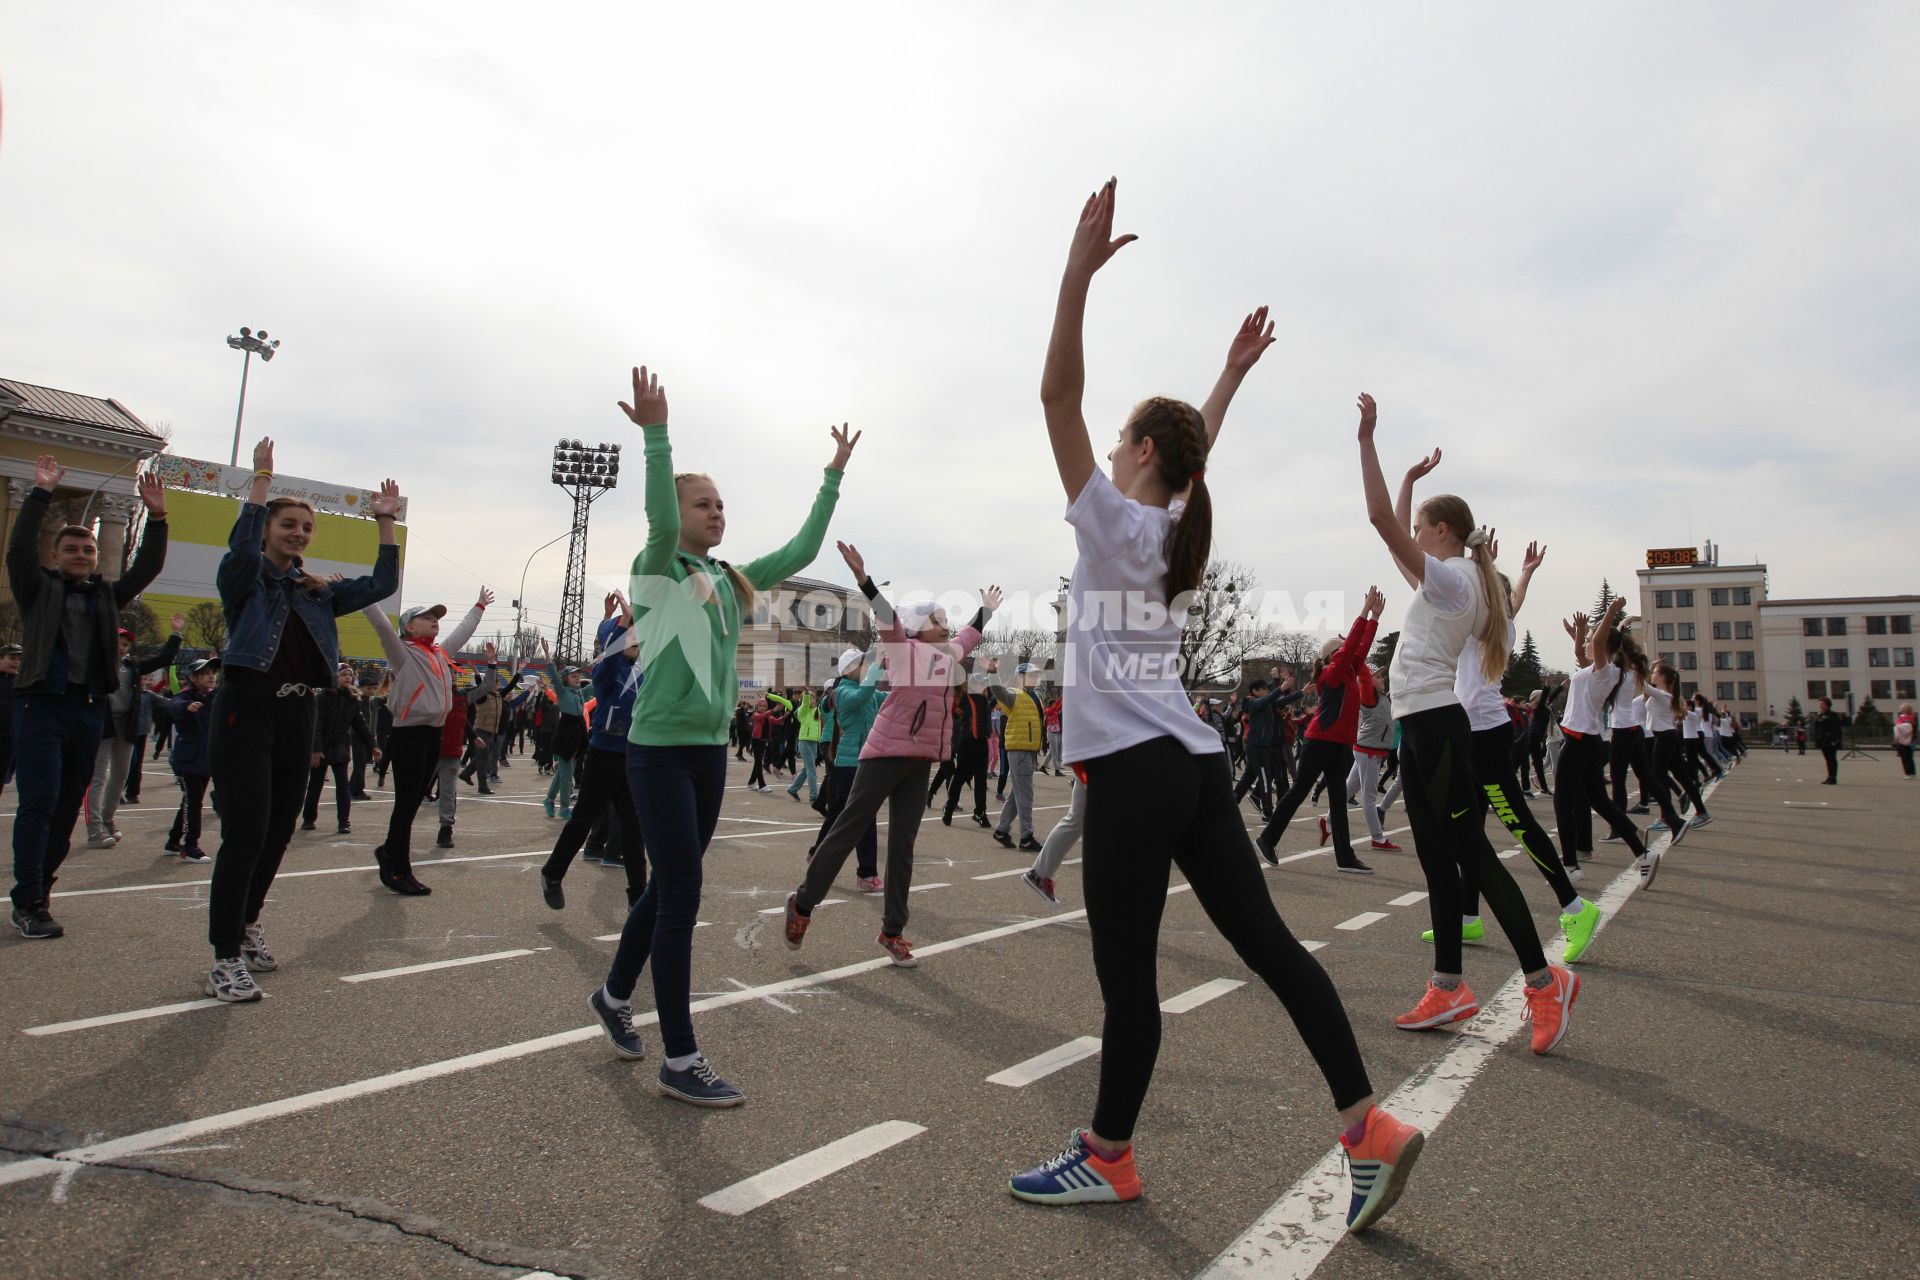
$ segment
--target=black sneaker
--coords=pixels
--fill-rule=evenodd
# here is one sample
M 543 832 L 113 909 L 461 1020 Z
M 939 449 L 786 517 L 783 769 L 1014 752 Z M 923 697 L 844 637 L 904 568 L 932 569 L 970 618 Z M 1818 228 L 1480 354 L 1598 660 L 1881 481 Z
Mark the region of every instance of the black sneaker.
M 352 830 L 350 822 L 343 821 L 338 824 L 336 833 L 341 835 L 350 834 Z
M 942 818 L 943 825 L 951 827 L 954 814 L 953 808 L 943 809 Z
M 303 832 L 311 832 L 316 830 L 316 822 L 308 820 L 301 823 L 300 830 Z
M 11 913 L 11 923 L 25 938 L 35 940 L 55 939 L 64 936 L 64 929 L 50 915 L 44 903 L 36 903 L 24 908 L 14 907 Z
M 589 1004 L 607 1032 L 617 1055 L 629 1059 L 639 1059 L 645 1056 L 645 1045 L 633 1027 L 631 1004 L 619 1006 L 610 1003 L 603 986 L 590 995 Z
M 979 826 L 984 828 L 992 826 L 992 823 L 984 812 L 975 812 L 972 816 L 972 820 Z
M 995 829 L 992 833 L 992 838 L 999 844 L 1006 848 L 1010 849 L 1015 847 L 1015 843 L 1009 833 Z
M 1275 845 L 1263 835 L 1258 835 L 1255 840 L 1256 847 L 1260 855 L 1268 864 L 1277 866 L 1279 862 Z
M 740 1105 L 745 1101 L 743 1092 L 722 1078 L 703 1057 L 699 1057 L 683 1071 L 674 1071 L 663 1064 L 658 1077 L 659 1088 L 664 1095 L 698 1106 L 720 1108 Z
M 539 876 L 543 900 L 548 907 L 555 910 L 565 909 L 565 901 L 561 878 L 548 876 L 543 871 Z
M 600 865 L 605 868 L 614 868 L 623 869 L 627 866 L 623 854 L 616 852 L 603 854 L 600 859 Z
M 1341 864 L 1336 867 L 1339 872 L 1357 875 L 1371 875 L 1375 873 L 1371 867 L 1357 861 L 1350 863 Z
M 453 828 L 451 824 L 441 824 L 436 842 L 436 847 L 444 849 L 454 849 L 453 834 Z
M 1020 851 L 1037 852 L 1042 851 L 1042 844 L 1030 835 L 1022 837 L 1017 847 Z
M 1627 813 L 1635 815 L 1644 815 L 1650 812 L 1649 807 L 1644 801 L 1631 807 L 1626 810 Z
M 374 798 L 367 792 L 363 790 L 351 792 L 351 799 L 358 801 L 370 801 Z

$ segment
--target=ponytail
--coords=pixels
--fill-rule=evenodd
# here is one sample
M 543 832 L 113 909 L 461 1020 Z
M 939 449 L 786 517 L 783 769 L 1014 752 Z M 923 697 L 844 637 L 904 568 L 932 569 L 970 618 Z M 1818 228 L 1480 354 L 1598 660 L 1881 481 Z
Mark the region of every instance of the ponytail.
M 1507 632 L 1511 615 L 1510 594 L 1503 589 L 1503 579 L 1496 567 L 1487 531 L 1476 527 L 1467 502 L 1456 495 L 1442 494 L 1427 499 L 1418 510 L 1430 525 L 1444 524 L 1461 539 L 1477 572 L 1487 608 L 1485 618 L 1476 635 L 1480 645 L 1482 676 L 1488 682 L 1500 682 L 1508 663 Z
M 1159 477 L 1174 493 L 1189 492 L 1182 512 L 1170 527 L 1165 550 L 1168 562 L 1166 586 L 1169 601 L 1196 590 L 1203 581 L 1211 548 L 1213 514 L 1210 495 L 1204 476 L 1208 452 L 1205 420 L 1191 404 L 1165 397 L 1153 397 L 1135 406 L 1126 429 L 1134 444 L 1151 437 L 1155 444 L 1155 459 Z

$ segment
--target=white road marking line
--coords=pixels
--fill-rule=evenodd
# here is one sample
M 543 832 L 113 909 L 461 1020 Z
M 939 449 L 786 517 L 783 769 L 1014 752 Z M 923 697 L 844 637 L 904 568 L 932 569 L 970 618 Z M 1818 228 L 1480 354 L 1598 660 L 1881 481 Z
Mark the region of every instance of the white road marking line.
M 1302 947 L 1310 953 L 1315 952 L 1326 947 L 1328 943 L 1321 941 L 1301 940 Z
M 779 915 L 784 913 L 785 907 L 784 903 L 779 906 L 758 910 L 757 915 Z M 840 904 L 846 901 L 842 899 L 825 899 L 816 905 L 815 910 L 827 906 Z
M 1510 860 L 1518 856 L 1521 850 L 1515 849 L 1510 849 L 1497 854 L 1501 860 Z
M 1395 907 L 1403 907 L 1415 905 L 1427 898 L 1428 894 L 1422 891 L 1416 891 L 1407 893 L 1389 901 L 1387 905 Z
M 1031 868 L 1025 867 L 1020 867 L 1013 869 L 970 877 L 976 881 L 985 881 L 1021 875 Z
M 1246 985 L 1243 980 L 1219 978 L 1205 983 L 1162 1002 L 1160 1008 L 1163 1013 L 1180 1014 L 1190 1011 Z
M 986 1082 L 1012 1088 L 1020 1088 L 1101 1052 L 1101 1037 L 1082 1036 L 1009 1067 L 986 1078 Z
M 699 1205 L 718 1212 L 738 1217 L 926 1132 L 925 1126 L 895 1120 L 875 1124 L 699 1199 Z
M 908 893 L 915 893 L 933 890 L 952 886 L 946 882 L 935 882 L 931 883 L 911 886 Z
M 1337 930 L 1356 931 L 1367 927 L 1376 922 L 1389 918 L 1388 913 L 1373 911 L 1367 911 L 1359 914 L 1334 926 Z
M 1208 1266 L 1200 1280 L 1253 1276 L 1268 1280 L 1305 1280 L 1346 1234 L 1344 1207 L 1350 1199 L 1342 1151 L 1337 1145 Z M 1499 1047 L 1521 1029 L 1523 975 L 1515 972 L 1492 999 L 1482 1003 L 1480 1014 L 1458 1032 L 1449 1051 L 1413 1075 L 1380 1104 L 1399 1118 L 1424 1130 L 1430 1137 L 1460 1100 Z M 1596 901 L 1603 914 L 1597 930 L 1606 928 L 1638 886 L 1638 872 L 1631 866 L 1620 874 Z
M 618 932 L 614 932 L 606 935 L 596 935 L 593 940 L 602 942 L 617 941 L 621 938 L 622 933 Z M 695 927 L 696 929 L 702 927 L 710 927 L 712 922 L 704 921 L 697 921 Z
M 357 983 L 409 975 L 537 954 L 537 950 L 521 948 L 460 958 L 342 976 L 340 982 Z
M 606 1033 L 597 1020 L 594 1024 L 182 1122 L 105 1141 L 68 1148 L 48 1157 L 34 1157 L 0 1166 L 0 1186 L 57 1174 L 70 1165 L 110 1161 L 246 1126 L 538 1054 L 553 1049 L 597 1040 Z M 690 1004 L 691 1013 L 703 1013 L 762 998 L 825 985 L 835 981 L 892 966 L 891 957 L 883 956 L 746 990 L 703 998 Z M 1016 922 L 915 949 L 922 958 L 962 949 L 1041 928 L 1085 919 L 1085 908 Z M 657 1025 L 657 1010 L 635 1015 L 635 1026 Z
M 211 885 L 209 880 L 178 880 L 170 882 L 59 892 L 53 896 L 63 899 L 84 896 L 94 896 Z M 430 859 L 416 859 L 411 863 L 415 867 L 449 865 L 528 857 L 547 857 L 551 850 L 542 849 L 521 852 L 486 855 L 469 855 Z M 275 877 L 276 883 L 283 880 L 359 872 L 372 873 L 379 869 L 376 864 L 360 864 L 351 866 L 279 872 Z
M 47 1024 L 23 1029 L 23 1034 L 34 1036 L 54 1035 L 158 1017 L 188 1010 L 219 1006 L 222 1002 L 211 997 L 115 1014 L 105 1015 L 52 1024 Z
M 765 1003 L 790 1013 L 797 1014 L 801 1011 L 796 1007 L 772 996 L 763 997 Z M 749 989 L 749 984 L 735 978 L 731 978 L 727 980 L 737 988 L 743 990 Z

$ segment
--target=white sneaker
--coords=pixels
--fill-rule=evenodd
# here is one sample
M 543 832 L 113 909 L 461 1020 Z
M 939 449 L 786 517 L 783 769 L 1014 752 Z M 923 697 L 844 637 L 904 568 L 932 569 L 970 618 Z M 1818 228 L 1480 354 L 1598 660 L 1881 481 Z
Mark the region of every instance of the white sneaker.
M 1659 852 L 1650 851 L 1638 860 L 1638 869 L 1642 878 L 1641 883 L 1641 889 L 1650 888 L 1657 874 L 1662 856 Z
M 1584 878 L 1584 870 L 1578 866 L 1564 868 L 1570 882 L 1575 883 L 1581 882 Z
M 218 960 L 202 985 L 208 995 L 224 1002 L 247 1002 L 261 999 L 263 993 L 254 982 L 242 958 L 237 956 Z
M 94 849 L 104 849 L 114 847 L 117 839 L 110 833 L 106 832 L 88 833 L 87 846 Z
M 245 926 L 242 956 L 245 965 L 251 970 L 265 972 L 277 970 L 277 962 L 265 943 L 262 927 L 257 922 Z

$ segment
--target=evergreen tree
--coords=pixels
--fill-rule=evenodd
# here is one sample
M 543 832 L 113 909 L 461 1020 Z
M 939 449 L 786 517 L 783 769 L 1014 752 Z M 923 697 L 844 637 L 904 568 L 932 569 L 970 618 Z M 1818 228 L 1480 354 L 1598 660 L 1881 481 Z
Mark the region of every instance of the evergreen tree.
M 1791 696 L 1787 707 L 1785 724 L 1788 729 L 1797 729 L 1805 725 L 1806 717 L 1801 704 L 1797 696 Z
M 1606 612 L 1617 595 L 1611 589 L 1610 584 L 1607 579 L 1603 578 L 1599 595 L 1593 608 L 1590 612 L 1590 619 L 1596 623 Z
M 1523 635 L 1521 646 L 1517 653 L 1510 655 L 1505 677 L 1502 683 L 1502 691 L 1505 696 L 1523 698 L 1543 684 L 1540 655 L 1531 632 L 1527 631 Z
M 1384 677 L 1390 667 L 1401 634 L 1398 630 L 1377 636 L 1375 645 L 1369 658 L 1370 664 L 1379 670 Z

